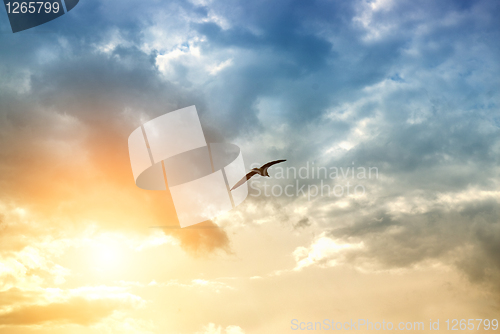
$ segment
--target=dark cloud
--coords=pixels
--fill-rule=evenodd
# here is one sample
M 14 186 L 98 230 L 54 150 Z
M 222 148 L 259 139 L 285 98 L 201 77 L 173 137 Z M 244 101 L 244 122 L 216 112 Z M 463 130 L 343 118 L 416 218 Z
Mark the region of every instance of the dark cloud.
M 434 209 L 421 214 L 406 214 L 396 216 L 386 212 L 370 214 L 347 226 L 333 229 L 329 235 L 350 242 L 361 240 L 365 245 L 364 249 L 351 251 L 347 258 L 354 263 L 374 260 L 380 263 L 384 268 L 407 268 L 431 260 L 456 265 L 465 272 L 471 281 L 492 284 L 499 290 L 500 264 L 499 234 L 500 228 L 500 206 L 498 202 L 490 199 L 482 201 L 472 202 L 454 210 Z
M 193 255 L 198 256 L 205 256 L 216 251 L 221 250 L 228 253 L 232 253 L 229 244 L 229 238 L 224 230 L 216 225 L 211 221 L 205 221 L 190 228 L 178 229 L 176 228 L 170 233 L 181 241 L 181 246 Z
M 309 218 L 306 217 L 299 220 L 294 226 L 294 228 L 303 228 L 307 227 L 311 225 L 311 221 L 310 223 Z
M 2 139 L 0 143 L 1 167 L 4 172 L 2 182 L 2 198 L 16 201 L 19 205 L 51 215 L 64 214 L 81 219 L 97 219 L 103 228 L 122 229 L 133 229 L 147 234 L 150 226 L 177 224 L 173 209 L 166 204 L 169 200 L 163 194 L 143 191 L 135 187 L 131 173 L 126 137 L 143 121 L 185 106 L 195 104 L 203 110 L 203 103 L 198 96 L 161 78 L 154 59 L 154 54 L 146 54 L 134 46 L 117 48 L 110 54 L 88 51 L 39 66 L 29 62 L 33 68 L 29 78 L 29 91 L 14 94 L 10 91 L 0 91 L 0 108 L 3 121 L 1 127 Z M 191 251 L 212 251 L 217 248 L 228 249 L 227 238 L 224 231 L 199 230 L 182 234 L 166 231 L 179 237 L 183 246 Z M 112 220 L 105 218 L 121 210 L 126 202 L 135 214 Z M 217 132 L 211 131 L 209 137 L 217 137 Z M 95 192 L 96 182 L 101 191 Z M 5 234 L 6 239 L 12 238 L 12 234 Z M 141 206 L 149 208 L 144 211 Z M 20 51 L 14 48 L 13 53 Z

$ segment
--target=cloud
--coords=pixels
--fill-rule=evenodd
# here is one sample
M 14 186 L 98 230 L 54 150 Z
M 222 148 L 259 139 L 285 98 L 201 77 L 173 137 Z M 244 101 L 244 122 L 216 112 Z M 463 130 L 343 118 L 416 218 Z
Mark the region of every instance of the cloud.
M 310 248 L 300 247 L 295 250 L 293 254 L 297 263 L 295 270 L 300 270 L 311 265 L 328 266 L 334 266 L 346 262 L 344 253 L 354 249 L 354 250 L 363 248 L 363 243 L 353 244 L 335 242 L 333 239 L 327 237 L 323 234 L 318 238 Z
M 117 47 L 108 53 L 84 53 L 58 66 L 51 64 L 38 68 L 30 77 L 29 90 L 20 96 L 4 93 L 2 113 L 6 120 L 1 130 L 6 139 L 0 143 L 0 148 L 4 157 L 3 195 L 16 200 L 18 205 L 29 208 L 34 214 L 43 213 L 40 219 L 55 214 L 55 208 L 62 209 L 58 214 L 69 218 L 88 219 L 98 223 L 104 229 L 130 229 L 147 233 L 149 226 L 173 225 L 177 222 L 172 205 L 168 206 L 169 199 L 158 193 L 145 192 L 135 188 L 130 170 L 126 139 L 131 130 L 146 120 L 178 107 L 170 98 L 177 100 L 182 93 L 162 79 L 151 58 L 134 47 Z M 219 248 L 227 248 L 227 238 L 222 230 L 214 231 L 202 230 L 181 234 L 167 230 L 165 232 L 179 237 L 186 249 L 209 251 Z M 134 215 L 118 215 L 123 205 L 136 208 Z M 23 108 L 23 116 L 16 111 Z M 93 187 L 99 183 L 99 189 Z M 114 62 L 119 58 L 120 64 Z
M 175 238 L 180 246 L 200 262 L 204 255 L 222 250 L 231 254 L 230 242 L 240 227 L 262 231 L 274 222 L 284 230 L 298 236 L 294 246 L 277 245 L 273 252 L 286 251 L 295 275 L 353 266 L 366 272 L 408 270 L 423 266 L 454 267 L 498 297 L 499 293 L 499 174 L 500 153 L 499 118 L 500 92 L 499 4 L 494 1 L 352 1 L 275 1 L 272 6 L 265 2 L 173 1 L 159 5 L 137 6 L 137 1 L 87 1 L 67 15 L 43 26 L 51 33 L 0 35 L 0 215 L 0 252 L 5 305 L 12 302 L 13 308 L 2 313 L 2 322 L 12 324 L 53 322 L 86 324 L 116 320 L 116 311 L 129 306 L 114 299 L 91 300 L 82 295 L 44 301 L 22 292 L 44 284 L 59 285 L 71 276 L 58 256 L 83 243 L 82 234 L 91 239 L 107 233 L 122 236 L 112 240 L 144 253 L 161 244 L 176 244 L 169 238 L 162 238 L 162 233 Z M 127 135 L 140 124 L 163 113 L 196 103 L 209 139 L 233 141 L 241 146 L 248 165 L 286 157 L 288 166 L 302 167 L 308 162 L 327 167 L 377 166 L 380 178 L 360 181 L 366 188 L 365 196 L 319 197 L 310 200 L 300 197 L 250 198 L 237 210 L 195 229 L 166 228 L 150 235 L 150 226 L 177 225 L 173 207 L 164 193 L 142 191 L 133 184 L 126 144 Z M 217 333 L 236 329 L 210 324 L 205 330 Z M 283 186 L 294 180 L 274 179 L 269 181 Z M 321 179 L 304 179 L 304 184 L 318 185 Z M 329 180 L 331 186 L 348 180 Z M 5 19 L 0 28 L 8 30 Z M 86 227 L 96 226 L 91 234 Z
M 462 204 L 459 209 L 448 210 L 435 208 L 423 213 L 409 213 L 393 214 L 385 212 L 371 213 L 343 227 L 334 228 L 316 238 L 310 247 L 299 247 L 293 252 L 296 262 L 296 271 L 310 266 L 331 267 L 339 265 L 349 265 L 364 271 L 392 270 L 417 268 L 423 266 L 453 266 L 466 274 L 470 281 L 488 285 L 497 296 L 500 289 L 498 282 L 500 275 L 498 240 L 500 224 L 498 217 L 500 207 L 496 198 L 477 202 L 473 200 Z
M 309 218 L 301 218 L 294 226 L 294 228 L 302 228 L 307 227 L 311 225 L 311 221 L 310 223 Z
M 165 282 L 157 282 L 153 280 L 146 285 L 139 282 L 134 282 L 120 281 L 119 283 L 124 286 L 145 287 L 180 287 L 189 289 L 194 288 L 205 288 L 214 291 L 218 293 L 223 289 L 234 289 L 233 287 L 225 283 L 217 281 L 213 281 L 202 279 L 194 279 L 189 282 L 181 282 L 176 279 Z
M 123 305 L 120 302 L 112 300 L 89 300 L 80 297 L 76 297 L 62 303 L 53 303 L 46 305 L 32 305 L 23 307 L 6 313 L 0 314 L 0 324 L 5 325 L 27 325 L 40 324 L 45 322 L 68 323 L 73 323 L 83 325 L 88 325 L 97 322 L 106 317 L 112 314 L 112 312 Z
M 203 331 L 202 332 L 198 332 L 195 334 L 244 334 L 244 331 L 238 326 L 231 325 L 224 328 L 220 326 L 221 325 L 217 326 L 215 324 L 211 323 L 206 326 L 205 326 Z
M 5 301 L 0 317 L 0 325 L 9 326 L 26 326 L 46 323 L 59 324 L 76 324 L 85 326 L 96 323 L 113 314 L 113 312 L 134 309 L 143 305 L 143 300 L 131 294 L 103 287 L 89 288 L 66 290 L 45 290 L 39 288 L 35 290 L 22 290 L 14 288 L 0 293 Z

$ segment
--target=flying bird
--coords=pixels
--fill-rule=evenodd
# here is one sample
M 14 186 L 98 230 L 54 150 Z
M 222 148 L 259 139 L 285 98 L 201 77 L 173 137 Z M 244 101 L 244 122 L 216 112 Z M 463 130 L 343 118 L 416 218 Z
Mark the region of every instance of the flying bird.
M 234 185 L 231 189 L 232 190 L 237 188 L 243 184 L 252 177 L 257 174 L 264 176 L 271 177 L 268 173 L 268 168 L 269 168 L 273 165 L 286 161 L 287 160 L 277 160 L 275 161 L 269 162 L 265 164 L 258 168 L 252 168 L 250 172 L 245 175 L 239 182 Z

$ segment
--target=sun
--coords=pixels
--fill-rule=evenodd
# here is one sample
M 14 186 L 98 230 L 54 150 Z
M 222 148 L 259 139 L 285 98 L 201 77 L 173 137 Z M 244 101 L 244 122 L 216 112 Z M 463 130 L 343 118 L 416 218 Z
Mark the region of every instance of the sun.
M 124 261 L 125 257 L 123 246 L 113 242 L 109 243 L 103 242 L 99 242 L 93 246 L 93 254 L 94 262 L 99 269 L 116 269 L 122 265 Z

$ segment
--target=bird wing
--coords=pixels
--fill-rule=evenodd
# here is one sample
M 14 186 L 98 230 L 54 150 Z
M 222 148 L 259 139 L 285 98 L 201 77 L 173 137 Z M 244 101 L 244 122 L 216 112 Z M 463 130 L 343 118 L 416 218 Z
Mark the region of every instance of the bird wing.
M 253 176 L 258 173 L 253 171 L 252 171 L 248 173 L 247 173 L 242 179 L 231 188 L 231 190 L 235 189 L 243 184 Z
M 261 168 L 263 170 L 264 174 L 266 170 L 273 165 L 279 163 L 286 161 L 287 160 L 277 160 L 275 161 L 269 162 L 263 165 Z

